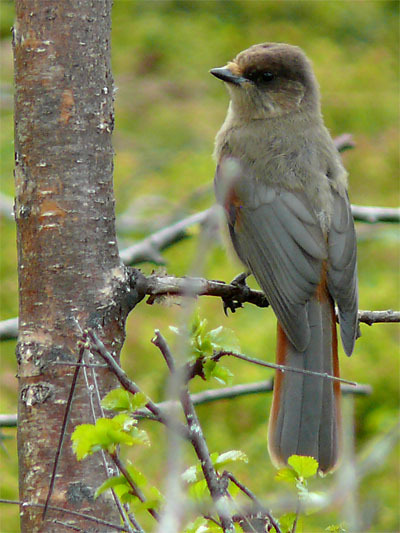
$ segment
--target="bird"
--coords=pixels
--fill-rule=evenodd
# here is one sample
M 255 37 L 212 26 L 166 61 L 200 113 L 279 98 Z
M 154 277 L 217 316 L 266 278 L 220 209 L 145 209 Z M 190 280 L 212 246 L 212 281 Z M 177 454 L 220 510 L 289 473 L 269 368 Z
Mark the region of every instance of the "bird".
M 268 449 L 273 464 L 278 467 L 286 465 L 291 454 L 314 457 L 322 474 L 332 471 L 337 467 L 342 447 L 340 381 L 325 376 L 339 378 L 338 348 L 335 303 L 338 309 L 341 340 L 346 355 L 351 356 L 358 333 L 358 296 L 356 235 L 348 195 L 348 175 L 321 114 L 320 91 L 311 62 L 300 47 L 283 43 L 261 43 L 244 50 L 224 66 L 210 70 L 211 74 L 225 83 L 231 98 L 225 120 L 216 136 L 214 155 L 216 166 L 214 185 L 217 202 L 223 208 L 234 250 L 248 272 L 252 274 L 264 293 L 277 318 L 276 362 L 290 370 L 276 370 L 272 403 L 268 427 Z

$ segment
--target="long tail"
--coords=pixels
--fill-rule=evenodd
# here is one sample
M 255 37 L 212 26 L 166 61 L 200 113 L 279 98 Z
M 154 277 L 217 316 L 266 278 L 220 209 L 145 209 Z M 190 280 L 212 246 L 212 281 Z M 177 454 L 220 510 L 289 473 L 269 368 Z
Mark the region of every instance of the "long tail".
M 319 462 L 319 471 L 326 472 L 332 470 L 336 465 L 341 445 L 340 382 L 290 371 L 283 372 L 277 370 L 275 378 L 274 391 L 269 424 L 268 443 L 269 451 L 273 462 L 279 465 L 285 464 L 292 454 L 312 456 Z M 320 290 L 308 304 L 308 316 L 311 329 L 311 340 L 305 352 L 298 352 L 288 339 L 278 322 L 277 364 L 339 376 L 336 324 L 333 302 L 326 289 Z

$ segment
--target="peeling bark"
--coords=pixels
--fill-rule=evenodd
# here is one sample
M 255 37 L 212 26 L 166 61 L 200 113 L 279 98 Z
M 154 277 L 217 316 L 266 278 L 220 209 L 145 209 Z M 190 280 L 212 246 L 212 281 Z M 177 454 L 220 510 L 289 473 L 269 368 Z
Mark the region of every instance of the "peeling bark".
M 17 352 L 19 386 L 18 439 L 20 474 L 20 500 L 39 504 L 45 502 L 74 368 L 52 363 L 76 360 L 81 327 L 101 328 L 99 334 L 109 350 L 118 357 L 124 338 L 124 326 L 127 310 L 120 304 L 127 287 L 127 275 L 119 257 L 116 240 L 112 178 L 113 82 L 110 66 L 110 30 L 111 0 L 62 0 L 16 0 L 16 20 L 13 37 L 15 70 L 15 216 L 17 228 L 20 307 Z M 114 502 L 107 496 L 93 500 L 94 491 L 106 477 L 99 454 L 78 464 L 72 453 L 69 436 L 76 424 L 93 422 L 88 391 L 81 372 L 73 402 L 70 421 L 61 457 L 51 504 L 96 516 L 118 524 L 119 518 Z M 109 531 L 107 527 L 50 511 L 42 524 L 42 508 L 21 506 L 21 531 L 71 531 L 51 522 L 55 518 L 89 531 Z M 96 371 L 102 397 L 116 382 L 108 371 Z

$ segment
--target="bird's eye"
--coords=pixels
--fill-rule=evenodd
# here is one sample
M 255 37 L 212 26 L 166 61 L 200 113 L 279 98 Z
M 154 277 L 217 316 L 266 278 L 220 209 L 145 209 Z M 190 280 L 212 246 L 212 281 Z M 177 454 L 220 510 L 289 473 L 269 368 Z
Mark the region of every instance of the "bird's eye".
M 272 72 L 268 71 L 253 71 L 248 74 L 247 77 L 249 80 L 257 84 L 260 84 L 267 83 L 273 80 L 275 76 Z
M 274 74 L 271 72 L 266 71 L 261 73 L 260 78 L 263 82 L 268 82 L 274 79 Z

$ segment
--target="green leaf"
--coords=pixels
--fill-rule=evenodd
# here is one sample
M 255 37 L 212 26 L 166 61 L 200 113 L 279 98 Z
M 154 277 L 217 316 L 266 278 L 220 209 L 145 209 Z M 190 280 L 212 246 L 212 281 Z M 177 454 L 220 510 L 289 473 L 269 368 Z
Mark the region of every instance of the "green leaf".
M 210 533 L 210 529 L 208 527 L 208 522 L 205 518 L 201 517 L 198 517 L 194 522 L 190 523 L 184 531 L 184 533 Z
M 285 467 L 278 470 L 274 478 L 278 481 L 283 481 L 288 482 L 294 485 L 295 485 L 297 481 L 297 477 L 295 472 L 292 468 L 286 467 Z
M 217 459 L 212 463 L 217 470 L 222 468 L 229 464 L 231 464 L 235 462 L 242 461 L 246 463 L 248 462 L 248 458 L 245 453 L 240 450 L 230 450 L 219 455 Z
M 71 437 L 73 450 L 76 456 L 78 461 L 82 460 L 84 458 L 88 455 L 94 452 L 97 446 L 97 449 L 101 449 L 95 426 L 91 424 L 83 424 L 77 427 L 76 427 Z
M 286 513 L 282 515 L 279 519 L 279 523 L 281 527 L 282 532 L 291 532 L 296 518 L 296 513 L 292 512 L 289 513 Z
M 142 489 L 146 486 L 147 482 L 147 478 L 130 462 L 129 461 L 126 467 L 126 468 L 129 474 L 134 482 L 138 487 Z
M 213 374 L 213 372 L 217 364 L 216 362 L 209 358 L 204 361 L 203 366 L 203 370 L 204 376 L 206 380 L 210 380 Z
M 126 478 L 122 475 L 118 475 L 120 476 L 113 477 L 108 479 L 100 485 L 97 489 L 94 496 L 96 498 L 107 490 L 113 488 L 114 488 L 120 485 L 124 485 L 128 484 Z
M 221 326 L 211 331 L 208 334 L 212 342 L 213 348 L 215 351 L 226 350 L 224 351 L 240 352 L 240 346 L 236 335 L 233 330 Z
M 107 409 L 119 411 L 126 411 L 133 412 L 145 406 L 148 400 L 144 394 L 140 392 L 139 393 L 133 394 L 121 388 L 117 388 L 109 392 L 101 402 L 103 407 Z
M 211 376 L 217 380 L 221 383 L 227 385 L 231 385 L 233 380 L 233 373 L 226 367 L 218 363 L 211 372 Z
M 309 478 L 313 476 L 317 473 L 318 467 L 318 463 L 313 457 L 296 455 L 291 455 L 288 460 L 288 463 L 295 471 L 299 477 L 305 479 Z
M 345 524 L 343 523 L 336 525 L 331 525 L 326 528 L 326 531 L 328 531 L 332 533 L 345 533 L 346 531 Z
M 209 494 L 208 489 L 207 483 L 205 479 L 202 479 L 192 484 L 189 488 L 189 494 L 193 499 L 197 500 L 201 500 L 206 496 Z
M 133 418 L 126 414 L 120 414 L 111 419 L 101 418 L 97 420 L 95 425 L 91 424 L 84 424 L 77 427 L 74 431 L 71 438 L 73 450 L 76 455 L 78 460 L 81 460 L 87 456 L 101 449 L 106 450 L 112 453 L 118 444 L 125 444 L 131 446 L 135 444 L 149 444 L 148 434 L 143 430 L 139 430 L 136 426 L 136 422 Z

